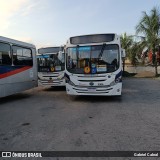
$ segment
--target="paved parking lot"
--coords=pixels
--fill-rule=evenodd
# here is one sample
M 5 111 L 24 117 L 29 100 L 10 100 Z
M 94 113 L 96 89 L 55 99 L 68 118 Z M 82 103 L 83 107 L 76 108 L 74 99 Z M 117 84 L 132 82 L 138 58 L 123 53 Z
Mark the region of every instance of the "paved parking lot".
M 160 81 L 152 79 L 144 79 L 128 78 L 123 80 L 123 93 L 122 97 L 105 97 L 79 96 L 73 97 L 66 95 L 65 88 L 44 88 L 40 87 L 15 95 L 0 99 L 0 150 L 16 150 L 20 151 L 23 150 L 57 151 L 64 150 L 68 151 L 72 150 L 76 151 L 80 150 L 87 151 L 91 151 L 93 150 L 100 151 L 104 150 L 109 151 L 124 151 L 136 151 L 146 150 L 155 151 L 160 150 Z

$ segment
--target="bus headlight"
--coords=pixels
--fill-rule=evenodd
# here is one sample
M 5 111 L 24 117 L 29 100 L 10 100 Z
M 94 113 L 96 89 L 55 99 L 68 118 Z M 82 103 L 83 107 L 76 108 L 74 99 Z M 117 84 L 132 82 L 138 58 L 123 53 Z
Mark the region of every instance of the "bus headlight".
M 115 83 L 123 82 L 122 81 L 122 71 L 121 71 L 116 75 L 115 79 Z
M 61 80 L 62 79 L 64 78 L 64 74 L 61 74 L 57 79 Z
M 111 86 L 115 85 L 116 84 L 115 81 L 115 80 L 111 82 L 110 85 Z
M 64 77 L 66 82 L 67 83 L 73 86 L 75 86 L 75 85 L 70 79 L 69 75 L 65 73 Z
M 122 77 L 121 76 L 115 79 L 115 83 L 123 82 L 122 81 Z
M 75 86 L 75 85 L 71 80 L 67 83 L 73 86 Z
M 68 76 L 65 72 L 64 76 L 66 83 L 69 83 L 70 79 L 69 74 Z
M 115 76 L 115 80 L 110 83 L 110 86 L 112 86 L 118 83 L 122 82 L 122 71 L 121 71 Z

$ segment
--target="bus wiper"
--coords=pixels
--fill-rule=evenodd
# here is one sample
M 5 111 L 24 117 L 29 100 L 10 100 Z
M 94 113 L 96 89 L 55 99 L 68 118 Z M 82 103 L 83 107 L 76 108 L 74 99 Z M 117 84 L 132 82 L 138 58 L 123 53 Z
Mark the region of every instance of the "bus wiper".
M 78 65 L 79 53 L 79 45 L 77 45 L 76 50 L 77 62 Z
M 101 50 L 98 56 L 99 59 L 101 57 L 106 46 L 106 44 L 105 42 L 102 46 Z

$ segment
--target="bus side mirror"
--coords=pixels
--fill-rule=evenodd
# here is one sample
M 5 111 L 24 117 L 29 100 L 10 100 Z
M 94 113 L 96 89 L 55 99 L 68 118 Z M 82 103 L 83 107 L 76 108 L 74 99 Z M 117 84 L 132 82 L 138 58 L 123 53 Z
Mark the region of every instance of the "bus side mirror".
M 126 54 L 125 49 L 121 49 L 121 57 L 124 58 L 126 57 Z
M 39 48 L 37 51 L 39 55 Z

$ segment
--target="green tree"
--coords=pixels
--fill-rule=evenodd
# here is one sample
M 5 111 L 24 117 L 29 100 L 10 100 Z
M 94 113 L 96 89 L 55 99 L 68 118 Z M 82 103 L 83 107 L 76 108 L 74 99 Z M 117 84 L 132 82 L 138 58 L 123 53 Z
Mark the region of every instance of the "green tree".
M 137 33 L 142 33 L 145 37 L 145 41 L 148 48 L 149 49 L 151 49 L 153 54 L 152 56 L 153 64 L 155 67 L 155 76 L 159 75 L 158 74 L 157 69 L 157 63 L 156 56 L 155 51 L 156 53 L 156 48 L 159 44 L 160 43 L 159 38 L 159 16 L 160 16 L 158 8 L 154 7 L 150 12 L 150 14 L 147 14 L 144 10 L 142 13 L 143 15 L 138 24 L 136 27 L 136 33 L 139 34 Z
M 138 61 L 138 59 L 136 58 L 140 57 L 142 52 L 144 48 L 144 42 L 142 41 L 138 42 L 133 42 L 132 46 L 128 49 L 128 57 L 131 62 L 132 65 L 136 66 L 136 65 Z
M 121 46 L 124 50 L 125 48 L 126 56 L 127 58 L 128 56 L 128 52 L 130 48 L 132 45 L 133 41 L 132 36 L 128 35 L 127 35 L 126 31 L 124 34 L 120 36 L 121 44 Z M 125 64 L 125 57 L 123 60 L 123 70 L 124 72 Z

